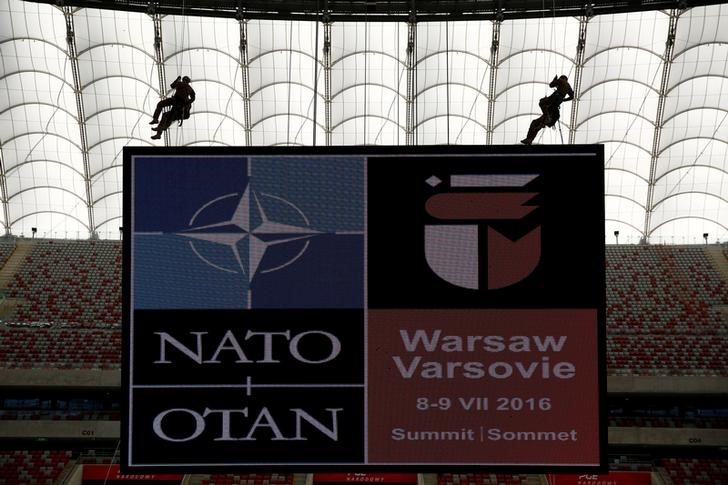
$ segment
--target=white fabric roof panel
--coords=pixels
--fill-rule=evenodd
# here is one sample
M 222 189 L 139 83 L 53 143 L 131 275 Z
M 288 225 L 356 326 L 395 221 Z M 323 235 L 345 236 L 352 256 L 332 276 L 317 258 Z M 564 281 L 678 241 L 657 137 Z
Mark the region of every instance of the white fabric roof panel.
M 675 38 L 675 52 L 676 56 L 695 46 L 703 44 L 709 44 L 728 43 L 728 5 L 713 5 L 705 7 L 687 10 L 681 14 Z
M 493 26 L 490 22 L 435 22 L 417 24 L 416 67 L 416 127 L 418 139 L 424 139 L 433 144 L 484 144 L 486 139 L 486 121 L 488 110 L 488 92 L 490 52 Z
M 724 241 L 728 236 L 728 5 L 718 5 L 679 12 L 671 58 L 665 58 L 671 18 L 668 10 L 595 17 L 587 20 L 582 65 L 578 65 L 580 18 L 550 17 L 502 22 L 495 66 L 491 66 L 494 24 L 488 21 L 417 23 L 412 74 L 407 70 L 408 24 L 395 22 L 332 23 L 328 70 L 325 62 L 324 27 L 322 23 L 160 16 L 162 64 L 156 62 L 154 22 L 148 14 L 65 7 L 73 21 L 77 58 L 69 56 L 64 9 L 16 0 L 0 0 L 0 152 L 3 208 L 0 221 L 11 233 L 29 235 L 32 226 L 43 236 L 84 238 L 92 229 L 102 237 L 118 238 L 121 221 L 121 153 L 125 145 L 164 145 L 166 140 L 150 141 L 149 119 L 158 99 L 171 94 L 168 84 L 178 75 L 190 75 L 198 97 L 189 120 L 169 131 L 169 145 L 293 145 L 406 144 L 409 128 L 416 144 L 484 144 L 489 137 L 493 144 L 517 144 L 539 112 L 538 99 L 551 93 L 548 83 L 554 75 L 566 74 L 577 89 L 577 100 L 562 107 L 559 129 L 542 131 L 538 144 L 597 143 L 605 144 L 606 232 L 611 243 L 613 230 L 620 230 L 620 242 L 636 242 L 646 235 L 654 242 L 702 242 L 702 232 Z M 408 127 L 407 110 L 413 112 L 412 126 Z M 408 99 L 408 81 L 413 82 L 412 97 Z M 160 74 L 168 85 L 160 86 Z
M 30 227 L 51 227 L 50 223 L 87 235 L 88 229 L 79 125 L 70 63 L 66 54 L 66 30 L 64 17 L 53 7 L 38 4 L 28 5 L 17 2 L 0 3 L 0 79 L 10 91 L 0 97 L 5 99 L 0 116 L 0 147 L 6 184 L 3 196 L 6 207 L 2 219 L 7 229 L 17 234 L 30 234 Z
M 404 142 L 405 96 L 406 91 L 405 54 L 407 35 L 407 26 L 398 23 L 370 24 L 356 22 L 352 23 L 336 23 L 331 26 L 331 65 L 330 78 L 331 100 L 330 106 L 331 142 L 336 145 L 399 144 Z M 325 98 L 320 98 L 318 102 L 319 119 L 323 119 Z M 323 71 L 319 71 L 319 93 L 324 94 L 323 83 Z M 319 59 L 324 55 L 320 52 Z
M 578 39 L 579 21 L 573 18 L 544 18 L 537 19 L 526 19 L 504 22 L 500 28 L 500 39 L 494 89 L 493 143 L 512 144 L 525 137 L 532 120 L 541 115 L 538 103 L 539 99 L 550 94 L 548 84 L 554 76 L 567 75 L 573 84 L 574 58 Z M 571 105 L 566 103 L 561 110 L 559 124 L 553 129 L 543 129 L 535 142 L 541 144 L 561 143 L 562 136 L 568 143 Z

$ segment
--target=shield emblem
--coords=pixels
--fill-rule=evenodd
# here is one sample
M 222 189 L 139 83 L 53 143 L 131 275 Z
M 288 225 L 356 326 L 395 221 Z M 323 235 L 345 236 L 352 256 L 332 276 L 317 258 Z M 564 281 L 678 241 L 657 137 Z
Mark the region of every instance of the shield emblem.
M 541 226 L 537 225 L 518 238 L 512 239 L 487 223 L 498 221 L 520 221 L 538 207 L 529 203 L 538 193 L 526 191 L 522 188 L 539 176 L 530 174 L 511 174 L 507 175 L 454 175 L 450 177 L 451 191 L 438 193 L 429 197 L 425 204 L 426 212 L 435 219 L 443 221 L 443 224 L 425 224 L 425 259 L 430 269 L 440 278 L 453 285 L 472 290 L 492 290 L 510 286 L 528 277 L 539 264 L 541 252 Z M 481 236 L 486 238 L 486 262 L 481 261 Z M 438 181 L 434 186 L 440 185 L 441 180 L 434 178 Z M 433 185 L 431 176 L 427 183 Z

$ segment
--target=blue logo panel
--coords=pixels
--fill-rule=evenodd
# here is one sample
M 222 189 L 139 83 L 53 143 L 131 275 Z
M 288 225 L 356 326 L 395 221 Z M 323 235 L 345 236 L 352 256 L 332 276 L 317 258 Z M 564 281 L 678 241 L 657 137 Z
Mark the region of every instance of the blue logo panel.
M 135 157 L 134 164 L 133 254 L 134 306 L 138 309 L 206 309 L 295 308 L 364 308 L 364 160 L 360 158 L 274 157 Z

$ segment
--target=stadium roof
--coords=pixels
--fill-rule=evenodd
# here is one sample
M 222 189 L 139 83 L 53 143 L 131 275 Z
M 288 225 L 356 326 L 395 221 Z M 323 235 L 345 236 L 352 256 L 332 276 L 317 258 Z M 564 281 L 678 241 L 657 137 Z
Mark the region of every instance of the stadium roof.
M 77 6 L 0 0 L 0 221 L 11 234 L 30 236 L 31 226 L 46 237 L 118 237 L 121 224 L 121 152 L 124 145 L 189 145 L 514 144 L 523 137 L 552 76 L 566 73 L 577 91 L 577 101 L 563 105 L 560 130 L 546 130 L 537 143 L 604 143 L 608 241 L 620 230 L 620 242 L 636 242 L 645 235 L 651 242 L 702 242 L 702 233 L 726 241 L 728 229 L 728 5 L 682 7 L 712 2 L 594 2 L 593 7 L 629 10 L 671 6 L 679 8 L 590 16 L 577 2 L 503 1 L 504 16 L 494 16 L 493 2 L 416 2 L 418 9 L 427 5 L 473 5 L 480 20 L 440 20 L 434 10 L 409 24 L 406 17 L 382 19 L 368 11 L 400 6 L 407 2 L 324 2 L 331 12 L 366 8 L 366 15 L 325 23 L 320 15 L 285 21 L 278 12 L 250 12 L 238 8 L 264 2 L 157 2 L 151 10 L 145 2 L 80 2 L 89 6 L 127 4 L 127 10 L 104 10 Z M 191 119 L 157 143 L 150 139 L 148 122 L 156 102 L 168 92 L 168 83 L 182 73 L 190 75 L 198 95 Z M 235 14 L 176 15 L 164 13 L 164 8 L 181 4 L 183 14 L 210 4 L 230 6 L 235 3 Z M 515 5 L 538 7 L 542 10 L 517 14 Z M 267 5 L 312 5 L 317 2 L 271 2 Z M 574 208 L 575 227 L 582 215 Z
M 100 8 L 148 13 L 152 10 L 163 15 L 187 15 L 237 18 L 243 15 L 247 18 L 286 20 L 310 20 L 324 15 L 332 21 L 407 21 L 415 19 L 421 21 L 492 20 L 505 20 L 551 16 L 566 16 L 597 15 L 677 8 L 683 9 L 726 2 L 705 0 L 603 0 L 592 2 L 580 0 L 265 0 L 159 0 L 152 2 L 145 0 L 62 0 L 60 4 L 88 8 Z M 53 5 L 59 5 L 59 0 L 30 0 Z

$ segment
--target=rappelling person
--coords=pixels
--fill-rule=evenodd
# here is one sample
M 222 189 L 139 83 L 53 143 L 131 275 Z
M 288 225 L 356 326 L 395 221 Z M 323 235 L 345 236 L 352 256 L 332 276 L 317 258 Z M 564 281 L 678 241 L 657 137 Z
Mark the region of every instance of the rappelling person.
M 540 99 L 539 106 L 542 112 L 541 116 L 532 121 L 527 136 L 520 142 L 526 145 L 530 145 L 533 141 L 541 129 L 545 127 L 553 127 L 558 121 L 560 117 L 559 109 L 562 102 L 571 101 L 574 97 L 574 92 L 568 82 L 568 76 L 562 75 L 559 77 L 554 77 L 549 86 L 556 89 L 551 95 Z
M 195 92 L 190 85 L 190 78 L 187 76 L 182 77 L 178 76 L 171 86 L 176 91 L 172 97 L 162 100 L 158 103 L 154 113 L 153 118 L 150 124 L 158 124 L 158 126 L 151 128 L 158 132 L 150 138 L 154 139 L 159 139 L 164 131 L 175 121 L 181 121 L 190 118 L 191 105 L 195 100 L 196 97 Z M 171 107 L 168 111 L 164 113 L 160 123 L 159 116 L 165 107 Z

